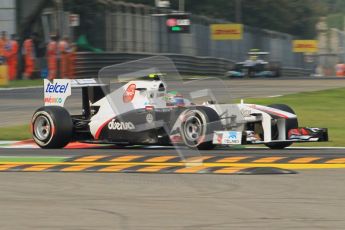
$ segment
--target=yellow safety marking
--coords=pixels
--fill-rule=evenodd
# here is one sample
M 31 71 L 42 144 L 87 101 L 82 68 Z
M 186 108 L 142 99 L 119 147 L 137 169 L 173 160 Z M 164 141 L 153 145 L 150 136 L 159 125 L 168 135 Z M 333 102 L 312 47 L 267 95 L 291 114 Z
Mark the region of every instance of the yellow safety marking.
M 301 157 L 303 158 L 299 158 L 289 161 L 289 163 L 299 163 L 297 164 L 302 163 L 309 163 L 316 160 L 321 159 L 318 157 Z
M 11 168 L 23 165 L 24 164 L 3 164 L 1 165 L 0 166 L 0 170 L 2 171 L 3 170 L 7 170 Z
M 254 161 L 251 162 L 253 163 L 272 163 L 285 158 L 287 157 L 263 157 L 265 158 L 261 158 Z
M 120 164 L 122 165 L 118 165 L 110 166 L 106 167 L 99 170 L 97 171 L 100 172 L 118 172 L 124 169 L 129 168 L 134 166 L 132 165 L 124 165 Z
M 136 172 L 157 172 L 163 169 L 168 168 L 171 166 L 166 166 L 158 165 L 156 166 L 150 166 L 136 170 Z
M 165 162 L 169 160 L 178 157 L 176 156 L 157 156 L 159 157 L 154 157 L 146 160 L 145 162 Z
M 198 156 L 196 157 L 190 157 L 185 159 L 184 162 L 193 163 L 203 162 L 205 160 L 214 157 L 212 156 Z
M 296 164 L 284 163 L 280 164 L 274 163 L 260 163 L 262 164 L 254 163 L 233 163 L 223 164 L 205 163 L 202 165 L 206 165 L 210 167 L 224 166 L 225 167 L 241 167 L 245 168 L 258 167 L 278 167 L 284 169 L 345 169 L 345 164 L 322 164 L 324 163 L 318 164 Z
M 245 168 L 235 167 L 227 167 L 222 169 L 216 170 L 212 173 L 226 174 L 230 174 L 239 172 L 239 171 L 244 169 Z
M 300 163 L 299 164 L 285 163 L 259 163 L 261 164 L 255 163 L 232 163 L 224 162 L 222 163 L 216 162 L 214 163 L 208 163 L 194 164 L 200 167 L 241 167 L 245 168 L 252 167 L 277 167 L 285 169 L 328 169 L 345 168 L 345 163 L 336 164 L 336 163 L 332 164 L 318 163 L 309 163 L 304 164 Z M 87 167 L 98 166 L 114 166 L 119 165 L 140 166 L 138 165 L 145 166 L 152 166 L 156 165 L 167 166 L 185 166 L 189 164 L 182 162 L 164 162 L 160 163 L 154 162 L 79 162 L 57 162 L 53 165 L 78 166 L 83 166 Z M 23 165 L 47 165 L 47 162 L 21 162 L 19 165 L 18 162 L 0 162 L 0 170 L 12 167 Z
M 58 165 L 62 165 L 71 166 L 80 165 L 99 166 L 106 166 L 123 165 L 125 164 L 133 166 L 138 165 L 145 165 L 149 166 L 156 165 L 178 166 L 182 166 L 187 165 L 183 162 L 116 162 L 118 161 L 112 162 L 109 161 L 105 162 L 76 162 L 72 161 L 74 162 L 55 162 L 51 164 Z M 1 162 L 0 160 L 0 165 L 6 165 L 8 164 L 20 166 L 18 165 L 47 165 L 47 162 L 19 162 L 21 163 L 15 162 Z
M 74 161 L 77 162 L 93 162 L 105 157 L 106 157 L 108 156 L 100 155 L 97 155 L 93 156 L 87 156 L 75 159 Z
M 94 165 L 76 165 L 65 168 L 60 170 L 61 171 L 69 171 L 67 172 L 81 171 L 88 168 L 95 166 L 97 166 L 97 164 L 92 164 Z
M 330 160 L 329 160 L 324 163 L 331 164 L 338 164 L 345 163 L 345 158 L 338 158 Z
M 43 171 L 49 168 L 56 166 L 57 165 L 51 164 L 49 165 L 36 165 L 26 168 L 20 171 Z
M 175 173 L 195 173 L 199 171 L 210 167 L 208 166 L 201 165 L 201 166 L 188 167 L 176 170 Z
M 248 157 L 226 157 L 222 159 L 215 161 L 218 163 L 232 163 L 240 161 L 244 159 L 250 158 Z
M 138 158 L 142 157 L 144 156 L 136 155 L 127 155 L 129 156 L 124 156 L 116 157 L 110 160 L 110 162 L 128 162 Z

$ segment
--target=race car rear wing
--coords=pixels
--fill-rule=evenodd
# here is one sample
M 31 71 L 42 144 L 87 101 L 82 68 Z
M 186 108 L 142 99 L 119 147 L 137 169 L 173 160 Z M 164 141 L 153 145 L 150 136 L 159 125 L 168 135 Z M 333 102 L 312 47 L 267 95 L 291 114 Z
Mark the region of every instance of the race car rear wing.
M 104 96 L 102 89 L 102 87 L 106 87 L 107 85 L 99 82 L 99 80 L 94 78 L 90 79 L 54 79 L 52 82 L 44 78 L 44 106 L 59 106 L 63 107 L 67 98 L 72 95 L 72 88 L 82 88 L 83 104 L 89 104 L 89 101 L 94 101 Z M 89 95 L 93 95 L 90 97 Z
M 250 51 L 249 53 L 248 51 L 248 55 L 269 55 L 270 53 L 269 52 L 265 52 L 257 51 L 259 52 L 254 51 Z
M 100 83 L 98 79 L 92 78 L 88 79 L 75 79 L 71 80 L 71 84 L 72 88 L 76 88 L 91 87 L 103 86 L 107 86 L 107 84 Z

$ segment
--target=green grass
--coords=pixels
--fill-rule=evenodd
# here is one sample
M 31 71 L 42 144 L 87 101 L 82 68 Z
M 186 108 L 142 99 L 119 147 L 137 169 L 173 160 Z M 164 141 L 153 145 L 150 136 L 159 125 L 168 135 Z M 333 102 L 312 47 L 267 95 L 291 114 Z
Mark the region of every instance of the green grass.
M 15 126 L 5 127 L 0 127 L 0 140 L 26 140 L 31 138 L 30 129 L 29 125 L 19 125 Z
M 0 86 L 0 88 L 12 88 L 21 87 L 38 86 L 43 86 L 43 80 L 41 79 L 35 79 L 33 80 L 19 80 L 9 81 L 9 84 L 5 86 Z
M 324 127 L 329 129 L 329 133 L 330 141 L 328 142 L 294 144 L 294 146 L 320 146 L 341 147 L 345 146 L 345 88 L 336 89 L 295 94 L 274 98 L 255 98 L 245 99 L 245 103 L 253 103 L 265 105 L 280 103 L 290 105 L 295 111 L 298 116 L 300 126 L 307 127 Z M 0 140 L 23 140 L 31 138 L 29 125 L 21 125 L 17 126 L 0 128 Z
M 324 146 L 341 147 L 345 146 L 345 88 L 341 88 L 337 89 L 327 90 L 321 91 L 300 93 L 274 98 L 264 98 L 246 99 L 244 103 L 253 103 L 266 105 L 273 104 L 286 104 L 292 107 L 298 116 L 299 126 L 304 127 L 321 127 L 328 128 L 330 141 L 328 142 L 294 144 L 294 146 Z

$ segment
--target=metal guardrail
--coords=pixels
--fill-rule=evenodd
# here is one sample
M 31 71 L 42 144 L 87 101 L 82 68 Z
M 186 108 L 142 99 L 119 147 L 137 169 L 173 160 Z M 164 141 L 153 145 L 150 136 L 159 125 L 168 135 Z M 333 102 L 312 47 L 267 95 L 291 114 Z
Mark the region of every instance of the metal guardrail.
M 310 77 L 313 72 L 313 70 L 311 69 L 296 68 L 290 67 L 282 67 L 281 72 L 281 76 L 286 77 Z
M 198 57 L 176 54 L 165 54 L 143 53 L 107 53 L 109 52 L 101 53 L 91 53 L 83 52 L 77 54 L 76 67 L 76 76 L 79 78 L 95 77 L 100 69 L 107 66 L 123 63 L 140 59 L 155 56 L 164 56 L 170 58 L 174 63 L 178 71 L 183 74 L 204 75 L 224 75 L 225 71 L 229 69 L 234 62 L 230 60 L 226 59 L 209 57 Z
M 231 69 L 231 67 L 234 63 L 234 61 L 228 59 L 211 57 L 200 57 L 177 54 L 163 53 L 158 54 L 154 53 L 122 53 L 106 52 L 100 53 L 82 52 L 78 52 L 76 62 L 76 78 L 86 78 L 97 77 L 99 70 L 107 66 L 123 63 L 136 60 L 154 56 L 164 56 L 170 58 L 174 63 L 177 69 L 181 74 L 194 75 L 199 75 L 224 76 L 225 72 Z M 311 71 L 310 70 L 295 68 L 282 68 L 282 76 L 287 77 L 293 77 L 309 75 Z

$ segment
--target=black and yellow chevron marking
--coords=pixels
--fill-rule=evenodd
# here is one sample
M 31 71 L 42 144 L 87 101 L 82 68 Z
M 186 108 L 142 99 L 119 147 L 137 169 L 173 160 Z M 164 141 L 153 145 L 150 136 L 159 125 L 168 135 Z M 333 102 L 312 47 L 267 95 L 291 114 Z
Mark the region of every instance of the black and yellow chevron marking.
M 38 163 L 27 164 L 15 163 L 17 164 L 9 163 L 7 164 L 0 164 L 0 172 L 87 172 L 110 173 L 158 173 L 167 174 L 171 173 L 178 174 L 232 174 L 242 175 L 241 174 L 247 175 L 256 174 L 254 175 L 263 174 L 294 174 L 295 172 L 291 170 L 287 170 L 273 167 L 241 167 L 219 166 L 196 165 L 188 167 L 184 166 L 162 165 L 155 165 L 121 164 L 80 163 L 74 163 L 70 164 L 66 163 L 58 163 L 54 164 Z
M 158 156 L 146 155 L 121 155 L 117 156 L 109 155 L 87 155 L 68 158 L 63 161 L 53 162 L 39 162 L 41 161 L 29 162 L 24 161 L 18 162 L 0 162 L 0 171 L 13 172 L 99 172 L 110 173 L 114 172 L 139 173 L 165 173 L 188 174 L 198 174 L 202 173 L 211 174 L 287 174 L 296 173 L 291 170 L 301 169 L 328 169 L 345 168 L 345 157 L 341 158 L 319 157 L 312 156 L 308 157 L 300 157 L 270 156 L 266 157 L 244 156 L 216 156 L 208 155 L 210 156 L 189 157 L 184 159 L 175 155 L 162 155 Z
M 192 162 L 215 163 L 245 163 L 266 164 L 270 163 L 281 164 L 345 164 L 345 157 L 341 158 L 323 157 L 291 157 L 277 156 L 265 157 L 243 156 L 208 156 L 192 157 L 184 159 L 178 156 L 174 155 L 155 156 L 133 155 L 123 155 L 119 156 L 103 155 L 90 155 L 88 156 L 80 156 L 67 159 L 68 162 L 136 162 L 159 163 L 171 163 L 186 162 L 184 163 Z

